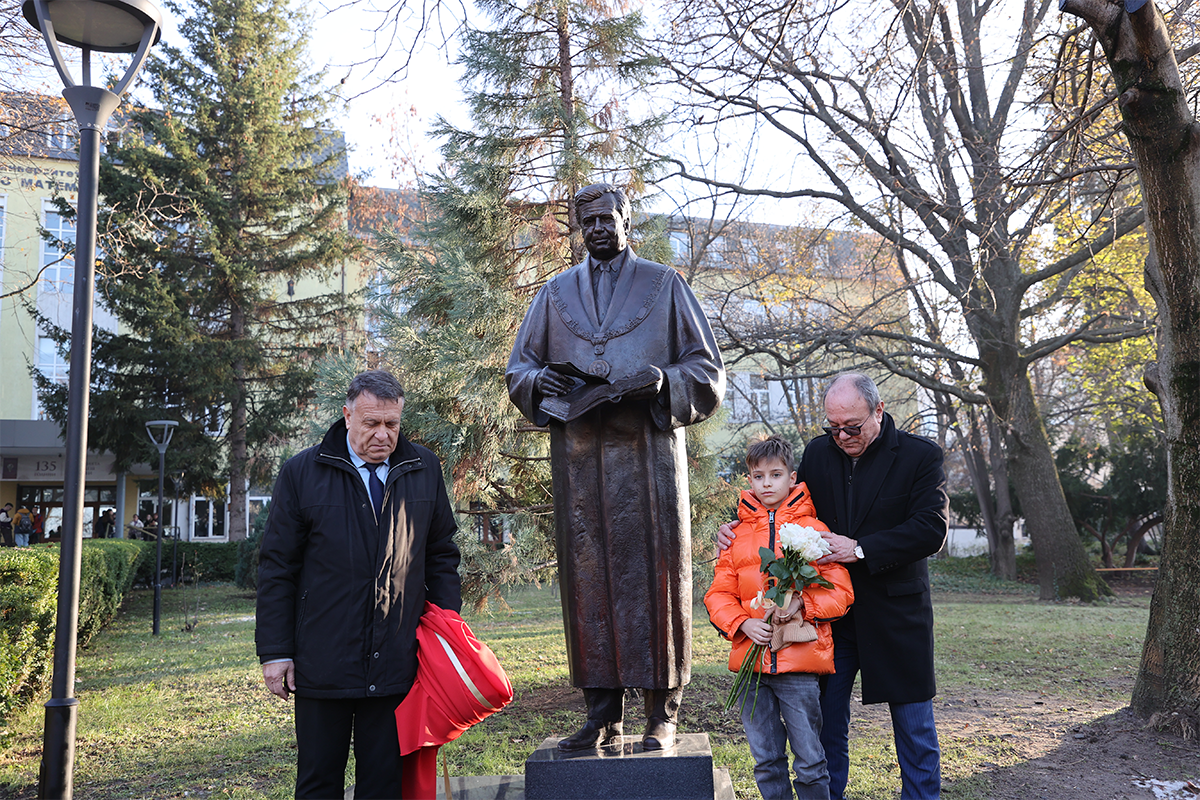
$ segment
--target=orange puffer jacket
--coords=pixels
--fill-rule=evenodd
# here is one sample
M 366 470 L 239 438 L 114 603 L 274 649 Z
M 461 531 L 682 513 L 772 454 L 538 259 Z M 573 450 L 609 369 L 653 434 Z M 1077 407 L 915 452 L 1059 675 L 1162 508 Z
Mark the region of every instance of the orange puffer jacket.
M 739 524 L 733 545 L 721 554 L 716 566 L 713 584 L 704 597 L 711 621 L 724 637 L 733 641 L 728 666 L 731 671 L 737 671 L 753 643 L 739 628 L 747 618 L 763 618 L 765 610 L 752 608 L 750 604 L 766 586 L 759 551 L 761 547 L 772 547 L 778 556 L 783 554 L 776 531 L 784 524 L 792 523 L 824 531 L 829 529 L 817 519 L 805 483 L 796 486 L 779 509 L 772 511 L 763 508 L 752 492 L 743 490 L 739 504 Z M 829 622 L 843 616 L 853 602 L 853 590 L 847 570 L 840 564 L 816 565 L 820 575 L 835 586 L 832 590 L 818 586 L 805 587 L 802 593 L 804 604 L 803 619 L 816 627 L 818 637 L 815 641 L 789 644 L 773 654 L 767 647 L 755 670 L 770 673 L 797 672 L 816 674 L 834 673 L 832 636 Z

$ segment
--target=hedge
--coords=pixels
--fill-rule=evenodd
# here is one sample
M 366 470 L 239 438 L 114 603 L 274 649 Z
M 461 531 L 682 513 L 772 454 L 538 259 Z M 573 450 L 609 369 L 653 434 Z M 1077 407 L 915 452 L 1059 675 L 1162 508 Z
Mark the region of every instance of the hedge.
M 0 548 L 0 723 L 19 705 L 30 700 L 50 678 L 55 631 L 59 554 L 57 543 L 23 548 Z M 131 585 L 146 552 L 140 543 L 117 540 L 86 541 L 81 549 L 81 572 L 78 635 L 78 643 L 82 646 L 114 616 Z
M 205 582 L 235 582 L 239 556 L 239 542 L 212 543 L 179 541 L 176 562 L 181 579 L 189 581 L 198 579 Z M 135 541 L 131 543 L 144 549 L 144 556 L 139 566 L 134 583 L 152 587 L 156 558 L 156 542 Z M 172 565 L 172 553 L 177 543 L 169 539 L 164 539 L 162 557 L 163 568 L 168 580 Z

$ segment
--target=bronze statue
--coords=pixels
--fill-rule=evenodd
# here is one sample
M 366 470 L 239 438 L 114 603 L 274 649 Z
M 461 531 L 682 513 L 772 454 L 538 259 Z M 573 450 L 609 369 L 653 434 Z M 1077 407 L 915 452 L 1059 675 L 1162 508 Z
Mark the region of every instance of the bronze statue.
M 569 665 L 573 684 L 582 688 L 588 711 L 587 724 L 557 745 L 566 752 L 614 743 L 622 734 L 624 688 L 644 690 L 647 724 L 642 741 L 646 750 L 672 747 L 682 689 L 690 679 L 692 605 L 689 497 L 684 427 L 712 416 L 724 395 L 725 371 L 712 331 L 693 293 L 675 269 L 638 258 L 628 246 L 632 209 L 623 191 L 609 184 L 595 184 L 576 193 L 577 213 L 589 257 L 548 282 L 536 295 L 518 334 L 505 376 L 511 399 L 534 424 L 550 427 L 556 540 Z

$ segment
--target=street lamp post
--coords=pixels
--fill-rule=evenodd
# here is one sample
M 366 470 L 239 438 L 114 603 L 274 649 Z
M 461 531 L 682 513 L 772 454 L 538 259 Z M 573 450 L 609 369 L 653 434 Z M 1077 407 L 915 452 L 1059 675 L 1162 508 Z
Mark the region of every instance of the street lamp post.
M 156 539 L 156 567 L 154 585 L 153 634 L 157 636 L 160 631 L 162 579 L 162 545 L 164 526 L 163 502 L 164 486 L 165 454 L 178 422 L 170 420 L 156 420 L 145 423 L 146 431 L 159 452 L 158 497 Z
M 73 764 L 78 700 L 73 697 L 79 588 L 91 355 L 100 136 L 111 114 L 142 65 L 150 47 L 160 36 L 162 14 L 150 0 L 25 0 L 23 17 L 41 32 L 65 88 L 63 92 L 80 128 L 80 149 L 71 348 L 69 365 L 63 512 L 60 550 L 59 583 L 51 698 L 46 704 L 44 744 L 39 785 L 39 798 L 70 798 L 73 793 Z M 134 54 L 131 64 L 112 91 L 91 84 L 91 51 Z M 81 83 L 76 84 L 59 49 L 59 42 L 81 48 Z

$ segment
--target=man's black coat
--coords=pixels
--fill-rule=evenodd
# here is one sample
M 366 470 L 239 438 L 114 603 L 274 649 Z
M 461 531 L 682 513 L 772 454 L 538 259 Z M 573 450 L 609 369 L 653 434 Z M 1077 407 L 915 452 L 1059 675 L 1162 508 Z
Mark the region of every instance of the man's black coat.
M 381 524 L 377 524 L 364 481 L 349 457 L 345 420 L 333 424 L 320 445 L 305 450 L 285 464 L 277 482 L 262 543 L 258 579 L 256 639 L 259 660 L 294 658 L 297 695 L 323 699 L 374 697 L 406 694 L 416 677 L 416 628 L 426 600 L 446 609 L 460 610 L 459 552 L 453 538 L 456 526 L 437 457 L 429 450 L 409 442 L 402 435 L 390 457 Z
M 851 612 L 834 624 L 836 641 L 840 632 L 857 638 L 864 703 L 908 703 L 925 701 L 935 696 L 932 607 L 926 558 L 940 550 L 948 532 L 948 508 L 942 450 L 933 442 L 897 429 L 891 416 L 885 412 L 879 435 L 854 465 L 828 434 L 808 443 L 797 474 L 807 485 L 820 520 L 836 533 L 858 540 L 866 559 L 847 565 L 856 596 Z

